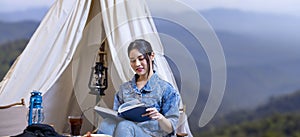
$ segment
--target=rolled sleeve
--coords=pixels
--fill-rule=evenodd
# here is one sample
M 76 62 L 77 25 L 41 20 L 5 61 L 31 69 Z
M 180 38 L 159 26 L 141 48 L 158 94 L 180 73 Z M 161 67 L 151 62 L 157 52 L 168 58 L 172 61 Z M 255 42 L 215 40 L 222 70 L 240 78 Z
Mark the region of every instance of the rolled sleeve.
M 116 93 L 114 99 L 113 110 L 117 111 L 120 105 L 121 105 L 120 100 L 118 94 L 119 93 Z
M 180 96 L 176 90 L 173 88 L 171 87 L 170 86 L 163 97 L 163 103 L 164 101 L 162 108 L 162 114 L 169 120 L 170 120 L 173 130 L 173 134 L 175 133 L 174 131 L 176 130 L 176 126 L 178 122 L 179 116 L 179 108 Z

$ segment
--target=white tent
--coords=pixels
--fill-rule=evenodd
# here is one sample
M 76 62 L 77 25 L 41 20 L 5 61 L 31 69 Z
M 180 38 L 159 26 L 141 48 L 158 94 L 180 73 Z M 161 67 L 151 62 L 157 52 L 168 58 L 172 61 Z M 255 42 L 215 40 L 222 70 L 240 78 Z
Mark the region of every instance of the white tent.
M 142 38 L 150 41 L 156 54 L 156 69 L 158 74 L 164 79 L 170 82 L 176 87 L 176 84 L 170 69 L 164 57 L 164 51 L 145 0 L 57 0 L 51 8 L 30 40 L 26 48 L 16 61 L 0 84 L 0 105 L 6 105 L 11 103 L 18 102 L 21 98 L 25 99 L 26 106 L 29 105 L 30 92 L 37 90 L 43 93 L 43 104 L 45 116 L 45 123 L 53 125 L 56 130 L 61 133 L 67 132 L 69 126 L 67 120 L 67 115 L 79 115 L 84 110 L 85 119 L 84 128 L 91 131 L 90 125 L 97 126 L 99 116 L 90 108 L 98 104 L 111 107 L 113 102 L 112 99 L 115 92 L 120 84 L 128 80 L 133 76 L 133 72 L 130 68 L 127 57 L 126 49 L 130 41 L 138 38 Z M 91 70 L 95 63 L 95 59 L 99 48 L 103 43 L 106 43 L 106 52 L 109 81 L 109 86 L 106 91 L 106 96 L 100 97 L 96 95 L 89 94 L 90 90 L 88 87 Z M 183 112 L 177 131 L 187 133 L 191 136 L 186 116 Z M 27 109 L 23 109 L 20 113 L 14 115 L 27 115 Z M 5 133 L 1 130 L 0 135 L 11 135 L 14 133 Z M 23 120 L 23 126 L 27 125 L 26 120 Z

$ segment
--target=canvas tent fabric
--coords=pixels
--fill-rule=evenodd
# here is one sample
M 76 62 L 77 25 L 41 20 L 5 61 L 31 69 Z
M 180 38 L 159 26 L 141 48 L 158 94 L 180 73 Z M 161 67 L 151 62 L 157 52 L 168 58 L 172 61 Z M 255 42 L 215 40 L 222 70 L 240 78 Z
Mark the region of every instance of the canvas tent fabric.
M 37 90 L 42 92 L 45 117 L 45 123 L 53 125 L 56 130 L 61 133 L 67 132 L 69 126 L 67 120 L 67 115 L 79 115 L 84 112 L 85 120 L 90 122 L 83 125 L 87 127 L 91 124 L 95 126 L 99 121 L 98 117 L 91 108 L 97 104 L 104 105 L 111 108 L 113 95 L 118 89 L 120 84 L 131 79 L 134 73 L 130 68 L 126 50 L 127 46 L 132 40 L 140 38 L 146 39 L 151 43 L 156 54 L 156 65 L 155 69 L 160 76 L 165 80 L 169 82 L 175 87 L 177 87 L 171 71 L 165 58 L 163 48 L 155 26 L 145 0 L 61 0 L 57 0 L 52 6 L 42 21 L 27 45 L 25 49 L 16 61 L 0 84 L 0 105 L 4 105 L 19 101 L 21 98 L 25 98 L 26 105 L 29 105 L 30 92 Z M 88 83 L 90 78 L 91 69 L 94 65 L 98 49 L 103 42 L 106 45 L 108 74 L 109 78 L 109 86 L 106 92 L 108 96 L 100 97 L 89 93 Z M 191 136 L 186 116 L 183 112 L 178 128 L 179 132 L 185 132 Z M 25 112 L 15 115 L 27 115 L 27 112 Z

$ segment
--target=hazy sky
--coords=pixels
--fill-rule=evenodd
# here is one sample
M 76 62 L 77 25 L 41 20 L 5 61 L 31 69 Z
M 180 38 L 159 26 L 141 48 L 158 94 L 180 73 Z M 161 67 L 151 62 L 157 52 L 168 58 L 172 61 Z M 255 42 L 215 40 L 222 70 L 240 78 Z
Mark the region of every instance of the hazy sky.
M 226 8 L 237 9 L 247 11 L 262 12 L 266 13 L 287 14 L 295 15 L 300 16 L 300 0 L 179 0 L 184 2 L 194 8 L 199 9 L 207 9 L 219 7 Z
M 248 11 L 262 12 L 273 13 L 297 15 L 300 16 L 300 0 L 246 0 L 177 0 L 183 2 L 195 9 L 200 9 L 198 10 L 220 7 L 225 8 L 238 9 Z M 0 12 L 8 12 L 22 10 L 27 10 L 25 9 L 40 7 L 45 6 L 50 7 L 54 0 L 0 0 Z
M 0 12 L 7 12 L 20 11 L 32 8 L 45 7 L 50 7 L 54 1 L 55 0 L 0 0 Z

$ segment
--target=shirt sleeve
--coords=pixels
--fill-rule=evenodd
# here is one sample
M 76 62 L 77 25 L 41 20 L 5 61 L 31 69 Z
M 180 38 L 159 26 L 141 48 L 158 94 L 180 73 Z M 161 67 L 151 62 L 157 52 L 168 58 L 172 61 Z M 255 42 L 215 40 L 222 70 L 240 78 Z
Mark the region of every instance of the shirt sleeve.
M 117 92 L 114 97 L 113 111 L 114 109 L 116 112 L 121 104 L 120 101 L 121 103 L 120 98 L 118 94 L 120 92 Z
M 175 133 L 174 131 L 176 130 L 176 126 L 178 122 L 179 116 L 179 110 L 180 96 L 178 92 L 170 85 L 166 90 L 163 97 L 162 113 L 169 121 L 170 119 L 171 124 L 173 128 L 173 134 Z

